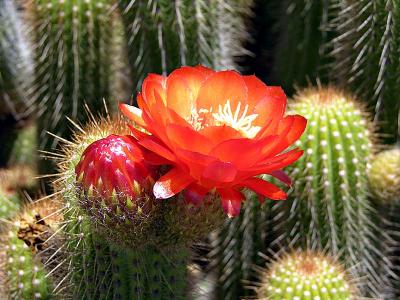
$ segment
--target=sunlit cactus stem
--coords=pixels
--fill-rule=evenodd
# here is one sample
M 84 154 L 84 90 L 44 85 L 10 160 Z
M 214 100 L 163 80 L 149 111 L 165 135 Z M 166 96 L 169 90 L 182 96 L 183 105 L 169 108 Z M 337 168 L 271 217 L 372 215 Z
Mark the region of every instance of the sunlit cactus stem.
M 113 103 L 126 97 L 120 85 L 120 64 L 124 61 L 122 40 L 120 31 L 121 27 L 117 13 L 112 11 L 113 1 L 107 0 L 95 1 L 71 0 L 46 1 L 42 0 L 31 0 L 26 3 L 26 12 L 30 27 L 30 34 L 34 48 L 34 68 L 35 79 L 32 98 L 35 99 L 35 107 L 39 117 L 39 132 L 41 139 L 41 148 L 48 151 L 59 142 L 45 132 L 48 131 L 63 138 L 67 138 L 71 135 L 70 126 L 66 116 L 80 123 L 86 123 L 88 116 L 84 108 L 85 104 L 96 114 L 104 113 L 106 109 L 104 103 L 108 103 L 108 109 L 113 110 Z
M 321 254 L 298 251 L 287 255 L 274 261 L 268 266 L 268 270 L 259 269 L 259 281 L 254 288 L 257 294 L 257 299 L 274 300 L 288 299 L 299 300 L 313 299 L 326 300 L 350 300 L 359 298 L 358 292 L 341 265 L 328 258 Z
M 54 282 L 45 266 L 51 253 L 55 253 L 58 245 L 50 239 L 58 227 L 60 220 L 59 216 L 57 212 L 58 207 L 56 203 L 48 200 L 30 204 L 23 208 L 22 212 L 13 218 L 11 222 L 2 228 L 0 238 L 2 245 L 0 252 L 0 261 L 2 268 L 0 272 L 0 296 L 6 299 L 55 299 L 56 295 L 53 294 Z
M 63 175 L 62 180 L 55 187 L 62 192 L 65 205 L 64 219 L 69 221 L 63 233 L 67 236 L 65 246 L 67 256 L 61 270 L 65 270 L 68 281 L 73 283 L 73 287 L 69 289 L 73 297 L 89 299 L 185 299 L 189 298 L 188 281 L 188 267 L 190 256 L 190 246 L 194 239 L 199 239 L 222 222 L 223 213 L 218 202 L 205 200 L 205 204 L 197 207 L 184 203 L 182 197 L 166 200 L 156 200 L 149 191 L 159 171 L 143 161 L 143 150 L 129 134 L 129 128 L 124 120 L 118 119 L 96 121 L 89 126 L 79 130 L 75 136 L 74 143 L 66 144 L 65 157 L 59 165 Z
M 363 110 L 349 95 L 333 88 L 314 88 L 299 92 L 291 106 L 294 111 L 303 115 L 308 119 L 308 125 L 305 133 L 299 141 L 298 146 L 306 151 L 301 159 L 290 168 L 289 173 L 294 183 L 294 188 L 288 201 L 276 203 L 276 222 L 271 234 L 276 236 L 277 245 L 284 243 L 293 246 L 320 250 L 340 259 L 347 268 L 353 268 L 357 278 L 363 278 L 365 284 L 361 289 L 363 296 L 378 296 L 382 281 L 376 271 L 383 258 L 379 251 L 378 235 L 375 211 L 368 197 L 368 186 L 367 171 L 370 165 L 373 144 L 373 133 Z

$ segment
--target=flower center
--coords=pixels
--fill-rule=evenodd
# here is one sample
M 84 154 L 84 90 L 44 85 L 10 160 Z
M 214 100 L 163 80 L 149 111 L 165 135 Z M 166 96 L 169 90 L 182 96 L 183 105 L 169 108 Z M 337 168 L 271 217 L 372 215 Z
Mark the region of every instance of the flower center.
M 203 108 L 199 110 L 193 109 L 190 117 L 188 121 L 192 124 L 193 128 L 198 131 L 199 130 L 210 125 L 214 125 L 218 126 L 225 125 L 229 126 L 239 131 L 245 136 L 249 138 L 253 138 L 257 134 L 261 127 L 252 125 L 253 121 L 258 117 L 258 114 L 248 114 L 249 106 L 248 104 L 245 105 L 243 111 L 241 112 L 242 105 L 240 101 L 233 112 L 230 101 L 229 99 L 224 105 L 219 104 L 217 112 L 213 112 L 213 108 L 207 109 Z

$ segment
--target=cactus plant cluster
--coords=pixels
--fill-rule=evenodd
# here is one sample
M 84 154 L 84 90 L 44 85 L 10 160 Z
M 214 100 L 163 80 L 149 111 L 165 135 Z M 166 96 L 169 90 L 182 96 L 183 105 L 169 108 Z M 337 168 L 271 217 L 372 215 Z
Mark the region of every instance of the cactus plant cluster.
M 0 0 L 0 141 L 0 243 L 0 299 L 191 299 L 195 293 L 191 280 L 192 246 L 211 231 L 208 256 L 196 260 L 204 269 L 211 288 L 208 298 L 231 299 L 246 297 L 261 299 L 356 299 L 364 297 L 395 299 L 400 296 L 399 267 L 400 157 L 398 147 L 373 156 L 378 142 L 375 132 L 380 129 L 382 142 L 393 143 L 399 136 L 399 86 L 398 33 L 399 5 L 396 1 L 288 0 L 257 4 L 282 8 L 267 24 L 278 22 L 275 46 L 258 51 L 273 56 L 271 74 L 291 95 L 296 84 L 303 86 L 308 82 L 332 80 L 367 103 L 364 107 L 345 91 L 331 87 L 308 88 L 297 93 L 289 106 L 292 111 L 309 119 L 303 138 L 291 147 L 303 132 L 306 120 L 300 116 L 285 116 L 286 98 L 281 89 L 266 85 L 254 76 L 243 76 L 232 71 L 215 72 L 202 66 L 177 68 L 182 65 L 205 65 L 217 70 L 238 68 L 240 58 L 248 54 L 244 40 L 257 46 L 249 18 L 258 13 L 253 0 L 99 0 L 36 0 L 22 1 Z M 21 195 L 36 194 L 35 169 L 38 164 L 43 173 L 51 170 L 44 162 L 36 162 L 36 148 L 43 149 L 42 156 L 53 158 L 61 171 L 53 184 L 54 194 L 26 205 L 21 202 Z M 121 111 L 131 122 L 115 114 L 116 101 L 125 102 L 131 92 L 139 107 L 120 104 Z M 294 252 L 277 259 L 272 253 L 292 248 Z M 263 269 L 260 251 L 274 261 Z M 366 110 L 375 111 L 375 125 L 371 125 Z M 284 173 L 282 169 L 302 156 L 299 160 Z M 274 203 L 263 198 L 283 200 L 288 193 L 289 199 Z

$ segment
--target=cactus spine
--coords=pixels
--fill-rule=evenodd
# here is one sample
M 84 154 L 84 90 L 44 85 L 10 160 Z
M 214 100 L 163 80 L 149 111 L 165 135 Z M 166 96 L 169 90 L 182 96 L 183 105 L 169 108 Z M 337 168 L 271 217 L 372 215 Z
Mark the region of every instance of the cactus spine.
M 368 198 L 367 170 L 369 166 L 372 147 L 372 133 L 362 110 L 348 95 L 332 88 L 320 88 L 306 90 L 298 94 L 293 105 L 294 112 L 302 113 L 309 121 L 308 129 L 297 144 L 306 151 L 302 158 L 294 164 L 290 175 L 295 184 L 291 199 L 283 203 L 277 203 L 283 210 L 280 221 L 276 224 L 274 231 L 280 242 L 285 241 L 292 246 L 298 246 L 314 250 L 318 249 L 340 258 L 347 268 L 354 267 L 356 278 L 365 277 L 366 286 L 360 291 L 366 295 L 370 293 L 377 295 L 377 288 L 383 284 L 376 273 L 377 265 L 377 234 L 374 220 L 376 213 Z
M 27 5 L 27 14 L 31 27 L 34 47 L 35 79 L 34 97 L 36 101 L 36 107 L 40 115 L 39 122 L 39 131 L 42 137 L 41 146 L 48 150 L 56 145 L 56 141 L 48 139 L 45 131 L 49 131 L 61 137 L 69 137 L 71 133 L 64 116 L 66 116 L 82 123 L 86 122 L 88 118 L 83 107 L 85 103 L 93 112 L 100 113 L 105 111 L 103 99 L 108 103 L 124 97 L 117 87 L 119 78 L 118 66 L 114 63 L 121 58 L 119 54 L 123 53 L 121 42 L 118 36 L 120 25 L 116 14 L 111 11 L 112 1 L 106 0 L 97 1 L 71 0 L 46 1 L 42 0 L 32 0 Z
M 49 276 L 44 264 L 48 260 L 47 252 L 53 252 L 55 251 L 49 241 L 51 237 L 58 225 L 59 220 L 56 211 L 58 206 L 45 200 L 30 204 L 24 208 L 22 213 L 14 218 L 13 220 L 1 234 L 0 239 L 4 246 L 0 252 L 0 260 L 4 274 L 0 273 L 0 294 L 8 299 L 53 299 L 53 283 Z
M 400 262 L 399 258 L 400 244 L 400 239 L 398 233 L 400 229 L 399 217 L 400 211 L 400 149 L 396 147 L 381 152 L 375 156 L 371 164 L 368 174 L 370 187 L 375 204 L 378 208 L 380 213 L 380 230 L 387 233 L 386 239 L 382 241 L 383 247 L 384 255 L 390 259 L 390 273 L 384 267 L 381 271 L 381 276 L 387 279 L 387 286 L 381 288 L 380 294 L 387 299 L 397 299 L 400 295 L 400 286 L 398 281 Z
M 245 0 L 212 1 L 204 0 L 157 1 L 147 0 L 143 1 L 125 0 L 119 0 L 119 5 L 125 26 L 127 39 L 129 44 L 128 50 L 133 82 L 136 88 L 140 87 L 141 82 L 148 73 L 166 74 L 182 65 L 194 65 L 201 64 L 218 69 L 225 68 L 233 70 L 236 66 L 234 60 L 235 56 L 246 54 L 246 50 L 242 47 L 241 43 L 247 36 L 244 20 L 249 13 L 253 0 Z
M 123 119 L 99 121 L 84 129 L 80 129 L 74 144 L 68 144 L 65 149 L 66 156 L 59 165 L 62 171 L 62 177 L 56 186 L 57 190 L 62 192 L 65 205 L 64 218 L 68 224 L 65 228 L 65 261 L 59 272 L 64 272 L 66 279 L 58 288 L 70 290 L 73 298 L 102 299 L 116 298 L 121 299 L 187 299 L 187 264 L 189 256 L 188 238 L 192 239 L 196 232 L 203 233 L 210 228 L 211 224 L 198 220 L 212 217 L 206 209 L 203 215 L 194 207 L 190 207 L 186 210 L 173 201 L 171 205 L 166 202 L 155 203 L 157 210 L 151 210 L 150 214 L 163 209 L 163 218 L 156 214 L 158 221 L 154 223 L 152 215 L 147 217 L 151 230 L 142 221 L 133 225 L 142 228 L 146 234 L 139 243 L 127 242 L 123 240 L 134 240 L 135 233 L 140 233 L 137 228 L 133 227 L 130 219 L 126 218 L 126 224 L 114 227 L 111 236 L 110 232 L 104 231 L 104 227 L 109 227 L 101 223 L 96 214 L 90 215 L 91 210 L 80 203 L 84 201 L 92 201 L 93 210 L 95 198 L 83 198 L 82 193 L 77 190 L 77 178 L 76 167 L 81 160 L 86 161 L 82 154 L 88 145 L 98 145 L 93 143 L 103 139 L 116 141 L 110 134 L 125 135 L 129 133 L 129 129 Z M 119 225 L 121 213 L 128 215 L 133 212 L 140 217 L 133 206 L 123 202 L 117 203 L 109 203 L 105 197 L 102 203 L 109 208 L 109 212 L 103 217 Z M 124 163 L 119 155 L 113 157 L 120 168 Z M 223 214 L 218 204 L 218 216 Z M 177 206 L 177 212 L 170 208 Z M 142 211 L 146 219 L 145 207 Z M 131 201 L 139 201 L 133 197 Z M 199 227 L 193 229 L 195 223 Z M 104 185 L 109 184 L 104 179 Z
M 268 271 L 260 270 L 260 282 L 256 288 L 257 295 L 257 299 L 264 299 L 273 300 L 288 299 L 301 300 L 305 299 L 336 300 L 345 300 L 356 299 L 356 288 L 351 285 L 346 273 L 341 266 L 320 254 L 309 252 L 296 252 L 279 259 L 270 264 Z
M 399 123 L 400 103 L 399 99 L 400 85 L 400 77 L 393 74 L 399 74 L 400 66 L 398 55 L 400 48 L 399 38 L 400 8 L 398 1 L 360 0 L 362 1 L 338 1 L 339 13 L 333 25 L 338 30 L 338 37 L 333 40 L 334 52 L 336 59 L 333 66 L 333 73 L 339 83 L 352 89 L 359 96 L 369 102 L 372 111 L 376 113 L 375 119 L 381 128 L 387 143 L 395 142 L 399 135 Z
M 0 166 L 4 167 L 9 165 L 9 160 L 20 130 L 24 127 L 26 119 L 29 113 L 28 89 L 32 74 L 32 68 L 29 49 L 23 34 L 24 27 L 22 23 L 14 1 L 8 0 L 4 0 L 0 2 L 0 140 L 2 140 L 2 146 L 0 149 Z
M 306 86 L 309 81 L 315 82 L 318 79 L 326 80 L 329 72 L 325 66 L 331 60 L 328 55 L 329 50 L 328 43 L 332 38 L 333 33 L 328 29 L 335 9 L 333 5 L 335 1 L 329 0 L 324 1 L 306 0 L 286 0 L 281 3 L 281 13 L 284 17 L 279 21 L 280 33 L 280 38 L 275 50 L 275 58 L 273 74 L 276 80 L 281 84 L 287 93 L 292 94 L 295 86 Z

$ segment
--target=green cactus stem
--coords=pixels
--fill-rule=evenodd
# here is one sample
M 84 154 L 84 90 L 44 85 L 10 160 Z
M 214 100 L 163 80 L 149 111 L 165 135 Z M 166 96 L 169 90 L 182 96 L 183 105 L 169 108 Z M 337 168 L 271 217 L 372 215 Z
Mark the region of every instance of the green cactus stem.
M 69 124 L 66 119 L 66 116 L 82 124 L 88 120 L 88 115 L 83 107 L 87 105 L 91 111 L 100 114 L 106 111 L 104 100 L 110 109 L 114 108 L 112 104 L 127 96 L 120 87 L 120 63 L 123 59 L 123 48 L 120 31 L 121 27 L 117 14 L 110 9 L 114 1 L 108 0 L 95 1 L 77 0 L 59 0 L 55 1 L 39 0 L 33 0 L 25 4 L 35 51 L 34 55 L 35 77 L 33 97 L 39 117 L 38 131 L 41 137 L 40 143 L 42 148 L 48 151 L 56 146 L 59 140 L 48 137 L 47 131 L 63 138 L 69 138 L 71 133 Z
M 279 300 L 283 299 L 304 300 L 308 299 L 321 300 L 345 300 L 356 299 L 357 291 L 349 279 L 342 266 L 330 259 L 320 254 L 309 252 L 295 252 L 273 262 L 268 266 L 268 270 L 260 270 L 260 281 L 255 288 L 257 295 L 257 299 Z
M 31 77 L 32 68 L 30 58 L 30 53 L 23 30 L 24 26 L 21 20 L 14 1 L 8 0 L 4 0 L 0 2 L 0 120 L 8 116 L 12 116 L 17 120 L 23 118 L 29 104 L 27 90 L 29 87 L 29 81 Z
M 30 81 L 32 77 L 32 67 L 30 53 L 24 34 L 24 26 L 20 19 L 20 15 L 17 10 L 16 4 L 10 0 L 4 0 L 0 2 L 0 139 L 2 143 L 0 150 L 0 167 L 5 167 L 9 165 L 9 160 L 15 145 L 20 130 L 24 128 L 26 120 L 30 113 L 29 106 L 31 103 L 28 96 L 28 90 L 30 86 Z
M 84 128 L 80 128 L 73 141 L 64 146 L 65 157 L 59 164 L 62 174 L 55 187 L 62 195 L 64 204 L 64 219 L 68 224 L 63 231 L 65 237 L 63 264 L 56 273 L 66 274 L 64 282 L 58 288 L 71 291 L 71 297 L 89 299 L 188 299 L 188 264 L 190 257 L 190 248 L 193 238 L 199 237 L 210 231 L 223 221 L 223 213 L 217 201 L 218 207 L 213 205 L 196 207 L 184 204 L 182 199 L 155 202 L 155 199 L 125 194 L 120 198 L 122 177 L 118 182 L 109 180 L 106 173 L 102 178 L 105 186 L 110 183 L 118 193 L 110 198 L 105 194 L 99 195 L 101 186 L 84 176 L 80 180 L 77 164 L 82 162 L 85 173 L 91 170 L 85 167 L 85 163 L 91 164 L 90 157 L 97 157 L 97 162 L 111 154 L 112 161 L 118 162 L 118 169 L 113 170 L 115 166 L 107 168 L 114 176 L 121 176 L 118 172 L 132 171 L 130 164 L 134 158 L 133 147 L 127 153 L 125 147 L 130 147 L 129 129 L 123 118 L 99 120 Z M 120 153 L 126 153 L 130 158 L 131 162 L 124 161 Z M 135 188 L 140 190 L 144 186 L 139 180 Z M 109 152 L 111 146 L 122 151 Z M 136 206 L 141 201 L 145 201 L 144 206 Z M 92 188 L 86 189 L 90 181 Z M 94 149 L 102 152 L 91 152 Z M 98 168 L 95 163 L 91 167 Z M 150 203 L 153 208 L 148 210 Z
M 400 70 L 400 62 L 398 58 L 400 43 L 399 25 L 400 21 L 400 6 L 398 2 L 393 0 L 385 1 L 377 1 L 362 0 L 358 1 L 337 1 L 338 13 L 331 26 L 338 30 L 338 36 L 330 42 L 333 44 L 335 61 L 332 65 L 332 74 L 339 83 L 350 89 L 369 104 L 370 110 L 375 113 L 375 120 L 379 126 L 386 143 L 394 143 L 399 137 L 399 125 L 400 103 L 399 99 L 400 89 L 400 80 L 398 74 Z
M 57 209 L 57 205 L 48 201 L 41 201 L 27 205 L 21 214 L 15 217 L 1 234 L 0 239 L 4 247 L 2 247 L 0 257 L 3 273 L 0 273 L 0 290 L 6 299 L 53 299 L 52 291 L 54 287 L 46 269 L 44 264 L 48 257 L 46 252 L 55 252 L 49 248 L 53 246 L 49 241 L 60 220 L 56 213 Z
M 381 289 L 381 295 L 387 299 L 397 299 L 400 295 L 400 286 L 398 280 L 398 276 L 400 276 L 400 262 L 399 258 L 400 248 L 400 239 L 398 233 L 400 229 L 399 217 L 400 213 L 400 149 L 396 147 L 381 152 L 373 158 L 368 174 L 370 189 L 376 205 L 380 213 L 380 227 L 381 231 L 386 232 L 388 236 L 382 241 L 383 247 L 383 252 L 390 260 L 389 266 L 390 272 L 383 268 L 381 269 L 382 277 L 387 279 L 388 284 Z
M 308 126 L 305 133 L 297 143 L 306 153 L 288 170 L 295 186 L 289 200 L 276 204 L 282 211 L 272 233 L 277 236 L 277 243 L 287 243 L 291 246 L 320 250 L 340 259 L 347 268 L 354 268 L 357 278 L 364 278 L 365 285 L 360 292 L 365 296 L 379 296 L 379 288 L 383 283 L 376 271 L 383 256 L 378 251 L 378 234 L 376 226 L 376 212 L 368 197 L 368 186 L 367 171 L 370 166 L 373 136 L 363 109 L 347 94 L 333 88 L 312 88 L 299 93 L 295 98 L 292 108 L 295 112 L 302 114 L 308 119 Z
M 128 43 L 128 51 L 134 88 L 138 88 L 147 73 L 168 74 L 174 69 L 183 65 L 195 65 L 200 64 L 217 69 L 233 69 L 237 68 L 233 57 L 248 54 L 241 44 L 248 36 L 244 22 L 252 7 L 253 0 L 219 0 L 215 1 L 199 0 L 168 1 L 164 0 L 158 1 L 147 0 L 143 1 L 125 0 L 118 0 L 122 15 Z
M 315 82 L 318 80 L 326 81 L 328 78 L 328 70 L 325 66 L 333 60 L 329 57 L 329 53 L 331 46 L 328 42 L 332 40 L 334 33 L 330 30 L 329 25 L 335 15 L 337 8 L 333 5 L 336 1 L 328 0 L 324 1 L 312 0 L 285 0 L 280 2 L 280 9 L 276 9 L 282 17 L 278 22 L 280 36 L 278 42 L 275 47 L 273 75 L 274 79 L 282 85 L 286 93 L 292 95 L 296 87 L 303 87 L 308 85 L 310 81 Z

